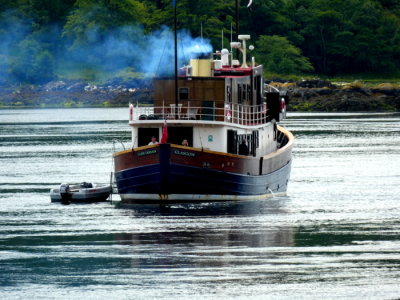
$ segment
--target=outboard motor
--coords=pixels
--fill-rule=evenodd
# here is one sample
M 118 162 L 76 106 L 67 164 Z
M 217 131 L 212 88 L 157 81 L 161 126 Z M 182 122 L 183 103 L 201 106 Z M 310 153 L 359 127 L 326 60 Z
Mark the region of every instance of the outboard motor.
M 61 200 L 62 204 L 69 204 L 71 200 L 72 196 L 72 192 L 70 190 L 69 184 L 61 184 L 60 189 Z

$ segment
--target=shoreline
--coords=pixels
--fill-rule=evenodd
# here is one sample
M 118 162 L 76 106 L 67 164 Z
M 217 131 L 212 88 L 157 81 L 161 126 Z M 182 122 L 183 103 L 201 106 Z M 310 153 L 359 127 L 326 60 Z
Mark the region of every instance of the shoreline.
M 400 112 L 400 87 L 385 83 L 370 87 L 364 86 L 359 82 L 355 82 L 342 85 L 335 85 L 328 81 L 316 80 L 309 80 L 292 83 L 282 83 L 270 82 L 269 84 L 274 86 L 287 93 L 289 98 L 288 110 L 292 111 L 307 112 Z
M 75 81 L 69 84 L 61 81 L 49 83 L 43 86 L 31 86 L 20 88 L 16 87 L 0 88 L 0 109 L 47 108 L 93 108 L 126 107 L 131 103 L 149 104 L 152 94 L 151 87 L 147 81 L 135 80 L 135 84 L 129 83 L 117 83 L 100 86 L 80 82 L 78 85 Z M 358 82 L 342 85 L 336 85 L 328 81 L 318 80 L 305 80 L 297 82 L 269 82 L 270 85 L 274 86 L 287 93 L 289 97 L 288 110 L 294 112 L 400 112 L 400 86 L 384 83 L 371 87 L 367 87 Z

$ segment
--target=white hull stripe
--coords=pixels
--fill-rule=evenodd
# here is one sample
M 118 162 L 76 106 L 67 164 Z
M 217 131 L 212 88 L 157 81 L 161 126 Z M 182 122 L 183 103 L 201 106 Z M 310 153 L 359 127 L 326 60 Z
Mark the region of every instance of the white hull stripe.
M 167 202 L 180 201 L 201 202 L 212 201 L 233 201 L 256 200 L 260 200 L 274 197 L 275 196 L 285 196 L 287 192 L 280 192 L 272 194 L 270 193 L 259 195 L 221 195 L 187 194 L 166 194 L 162 195 L 158 194 L 120 194 L 122 203 L 127 202 L 135 202 L 135 200 L 142 202 L 148 201 L 149 202 L 158 202 L 163 201 Z

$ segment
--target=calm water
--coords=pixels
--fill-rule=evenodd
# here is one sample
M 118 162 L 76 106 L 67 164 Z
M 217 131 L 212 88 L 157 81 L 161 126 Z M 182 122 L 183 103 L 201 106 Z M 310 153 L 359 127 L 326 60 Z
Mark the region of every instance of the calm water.
M 65 206 L 50 202 L 48 191 L 62 182 L 108 182 L 112 165 L 113 140 L 119 140 L 129 147 L 130 137 L 127 109 L 56 109 L 50 110 L 0 110 L 0 299 L 7 299 L 138 299 L 167 298 L 192 299 L 322 299 L 395 299 L 400 297 L 400 115 L 364 114 L 292 114 L 284 123 L 296 136 L 292 176 L 287 197 L 243 204 L 155 207 L 139 207 L 135 210 L 117 209 L 109 203 Z M 123 146 L 118 142 L 115 147 L 120 150 Z

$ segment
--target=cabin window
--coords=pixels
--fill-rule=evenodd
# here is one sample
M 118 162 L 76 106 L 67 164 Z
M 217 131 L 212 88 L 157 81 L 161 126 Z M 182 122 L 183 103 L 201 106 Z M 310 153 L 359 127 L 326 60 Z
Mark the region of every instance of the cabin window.
M 238 149 L 238 154 L 241 155 L 252 156 L 256 156 L 256 150 L 259 146 L 259 136 L 258 131 L 254 131 L 253 130 L 251 134 L 235 134 L 233 140 L 233 134 L 228 131 L 228 152 L 231 153 L 235 153 L 233 152 L 229 152 L 230 149 Z M 235 145 L 230 145 L 230 142 L 237 144 Z
M 244 85 L 243 83 L 242 96 L 243 101 L 247 100 L 246 93 L 247 95 L 246 87 L 245 83 Z
M 256 96 L 257 104 L 262 104 L 264 99 L 263 98 L 263 93 L 262 95 L 263 87 L 262 77 L 258 75 L 255 78 L 256 85 L 255 83 Z
M 179 87 L 179 99 L 182 100 L 188 100 L 189 98 L 189 88 L 185 87 L 181 87 L 180 89 Z
M 250 154 L 254 156 L 256 156 L 256 149 L 259 148 L 259 133 L 256 129 L 256 131 L 252 131 L 251 138 L 251 147 Z
M 238 86 L 238 103 L 242 103 L 242 87 L 239 83 Z
M 238 135 L 238 154 L 248 156 L 250 152 L 249 152 L 251 145 L 249 137 L 247 134 L 240 134 L 242 135 Z
M 159 140 L 159 128 L 138 128 L 138 147 L 148 145 L 151 140 L 151 138 L 154 136 L 158 142 Z
M 215 120 L 215 105 L 214 101 L 202 101 L 201 118 L 203 120 Z
M 237 136 L 238 138 L 237 131 L 233 130 L 228 130 L 227 133 L 227 151 L 228 153 L 237 154 L 238 152 L 238 141 Z
M 189 144 L 189 146 L 193 147 L 193 127 L 175 127 L 168 125 L 168 143 L 180 145 L 182 145 L 183 140 L 187 140 Z
M 232 102 L 231 95 L 231 91 L 230 86 L 227 86 L 226 88 L 227 98 L 228 102 Z

